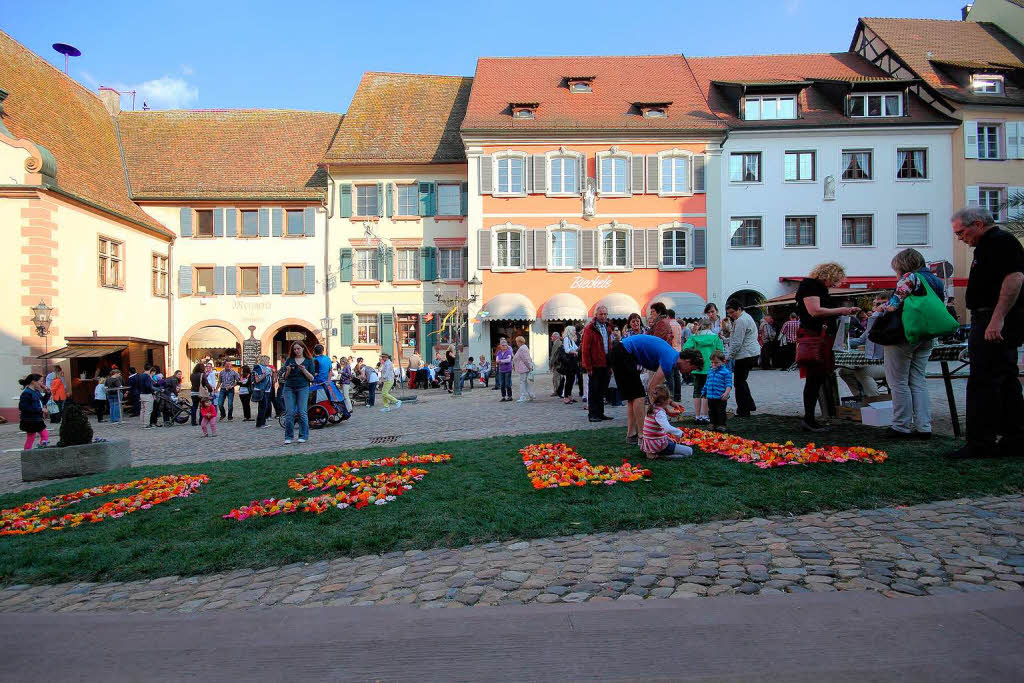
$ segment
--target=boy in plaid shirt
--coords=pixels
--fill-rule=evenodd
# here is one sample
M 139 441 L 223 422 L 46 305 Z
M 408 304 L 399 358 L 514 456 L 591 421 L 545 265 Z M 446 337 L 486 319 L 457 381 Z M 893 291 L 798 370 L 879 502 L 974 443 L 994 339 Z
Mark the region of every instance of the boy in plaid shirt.
M 733 375 L 727 365 L 724 353 L 718 349 L 710 353 L 711 368 L 708 372 L 706 381 L 703 390 L 703 395 L 708 401 L 708 408 L 712 429 L 722 431 L 726 425 L 726 406 L 733 383 Z

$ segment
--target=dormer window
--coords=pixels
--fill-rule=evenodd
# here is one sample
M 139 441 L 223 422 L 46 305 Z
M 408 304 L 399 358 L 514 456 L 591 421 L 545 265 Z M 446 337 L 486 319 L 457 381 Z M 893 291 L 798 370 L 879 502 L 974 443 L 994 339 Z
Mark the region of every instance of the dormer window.
M 512 117 L 518 119 L 535 119 L 536 111 L 540 103 L 510 103 L 510 106 Z
M 583 93 L 593 93 L 593 86 L 594 76 L 571 76 L 566 78 L 567 87 L 570 93 L 578 94 Z
M 1000 95 L 1004 94 L 1004 82 L 1003 77 L 999 75 L 981 74 L 972 75 L 971 86 L 974 94 L 987 95 Z
M 796 119 L 796 96 L 744 96 L 743 119 L 748 120 L 761 120 Z
M 883 117 L 898 117 L 903 115 L 902 106 L 902 97 L 897 94 L 854 94 L 848 96 L 848 111 L 850 117 L 864 117 L 868 118 Z
M 646 118 L 664 118 L 668 117 L 668 107 L 673 103 L 669 102 L 635 102 L 634 105 L 639 111 L 642 116 Z
M 643 111 L 643 116 L 649 118 L 663 118 L 667 117 L 667 112 L 665 108 L 655 107 L 654 108 L 650 108 Z

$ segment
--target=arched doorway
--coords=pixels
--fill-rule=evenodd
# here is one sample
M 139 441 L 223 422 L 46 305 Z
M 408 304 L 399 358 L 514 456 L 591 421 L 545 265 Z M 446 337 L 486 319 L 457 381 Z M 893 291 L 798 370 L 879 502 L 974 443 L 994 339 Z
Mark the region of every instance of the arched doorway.
M 738 300 L 748 314 L 759 324 L 766 310 L 760 306 L 766 301 L 764 296 L 755 290 L 743 289 L 735 292 L 728 297 L 727 301 L 734 299 Z
M 233 325 L 221 320 L 208 320 L 197 323 L 189 328 L 181 337 L 179 352 L 179 369 L 190 371 L 196 362 L 208 357 L 219 364 L 237 360 L 241 355 L 241 332 Z
M 308 356 L 312 358 L 314 346 L 319 343 L 319 339 L 313 330 L 301 324 L 284 324 L 274 332 L 270 342 L 270 347 L 263 352 L 271 356 L 273 363 L 283 356 L 287 356 L 292 343 L 298 341 L 304 345 Z

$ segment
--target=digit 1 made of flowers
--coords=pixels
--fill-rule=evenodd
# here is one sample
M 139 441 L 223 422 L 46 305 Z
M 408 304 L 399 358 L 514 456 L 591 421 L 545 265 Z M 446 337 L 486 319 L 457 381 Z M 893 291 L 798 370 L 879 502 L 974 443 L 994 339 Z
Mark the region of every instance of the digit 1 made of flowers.
M 335 490 L 314 496 L 291 498 L 267 498 L 233 510 L 222 517 L 239 521 L 252 517 L 264 517 L 301 512 L 320 514 L 331 508 L 343 509 L 351 506 L 358 509 L 371 505 L 384 505 L 395 500 L 413 488 L 413 482 L 420 480 L 428 473 L 427 469 L 403 467 L 409 465 L 446 463 L 452 459 L 451 454 L 431 454 L 411 456 L 403 452 L 400 456 L 370 460 L 354 460 L 328 466 L 316 471 L 288 480 L 288 486 L 293 490 L 305 492 Z M 359 470 L 370 467 L 400 467 L 400 469 L 371 475 L 356 475 Z
M 532 485 L 536 489 L 576 486 L 591 484 L 613 485 L 622 482 L 633 482 L 651 476 L 651 470 L 636 467 L 624 460 L 621 466 L 592 465 L 572 448 L 563 443 L 553 444 L 531 444 L 520 450 L 527 473 Z
M 682 428 L 683 435 L 674 440 L 700 449 L 707 453 L 723 455 L 736 462 L 745 463 L 764 469 L 788 465 L 803 465 L 808 464 L 858 462 L 878 464 L 884 462 L 888 457 L 886 452 L 867 447 L 819 446 L 812 442 L 803 447 L 798 447 L 791 440 L 783 444 L 771 442 L 765 443 L 729 434 L 690 428 Z
M 106 484 L 52 497 L 44 497 L 18 507 L 0 510 L 0 536 L 30 534 L 79 526 L 85 523 L 96 523 L 111 519 L 117 519 L 140 510 L 145 510 L 176 497 L 181 498 L 187 497 L 198 490 L 201 485 L 210 481 L 207 475 L 166 475 L 154 478 L 146 478 L 119 484 Z M 61 515 L 55 513 L 81 501 L 137 488 L 136 493 L 111 500 L 92 510 Z

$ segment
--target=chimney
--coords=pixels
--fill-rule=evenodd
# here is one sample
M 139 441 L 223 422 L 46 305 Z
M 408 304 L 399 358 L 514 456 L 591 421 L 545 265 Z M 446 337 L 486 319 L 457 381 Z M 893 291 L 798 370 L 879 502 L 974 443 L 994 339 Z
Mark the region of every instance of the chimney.
M 105 107 L 111 116 L 116 116 L 120 111 L 120 93 L 112 88 L 101 86 L 99 88 L 99 96 Z
M 966 21 L 971 10 L 973 6 L 973 3 L 967 4 L 961 9 L 962 15 L 962 21 Z

